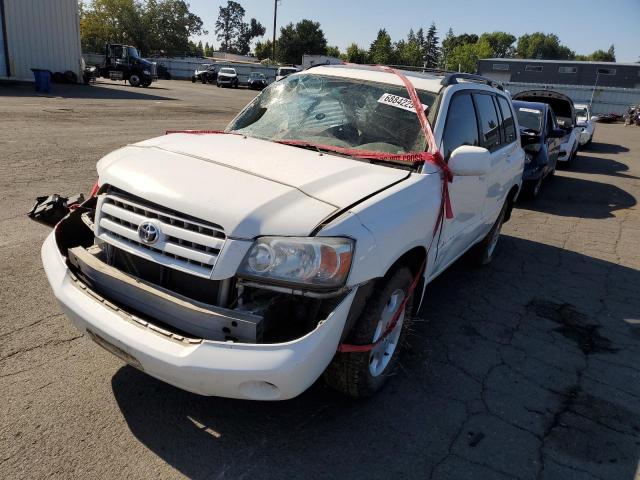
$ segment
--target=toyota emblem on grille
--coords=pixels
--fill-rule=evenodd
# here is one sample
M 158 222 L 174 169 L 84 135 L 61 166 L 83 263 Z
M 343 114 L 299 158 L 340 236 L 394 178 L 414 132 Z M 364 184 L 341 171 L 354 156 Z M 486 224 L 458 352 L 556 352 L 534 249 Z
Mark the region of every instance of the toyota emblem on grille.
M 149 245 L 154 244 L 158 241 L 160 236 L 160 232 L 157 226 L 150 222 L 143 222 L 138 228 L 138 235 L 142 243 Z

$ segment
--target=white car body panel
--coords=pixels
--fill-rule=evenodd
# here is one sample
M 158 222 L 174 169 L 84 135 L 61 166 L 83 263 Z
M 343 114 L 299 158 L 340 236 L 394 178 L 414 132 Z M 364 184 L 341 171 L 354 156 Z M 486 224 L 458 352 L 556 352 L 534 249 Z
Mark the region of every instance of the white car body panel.
M 557 161 L 562 162 L 567 162 L 571 157 L 578 149 L 578 128 L 574 127 L 571 131 L 569 135 L 565 136 L 560 146 L 560 152 Z
M 595 133 L 596 124 L 595 117 L 592 116 L 590 107 L 586 104 L 576 104 L 575 106 L 576 110 L 585 110 L 587 115 L 577 115 L 576 119 L 577 125 L 579 131 L 578 136 L 578 141 L 580 146 L 584 146 L 592 140 Z
M 76 286 L 55 243 L 54 232 L 44 242 L 42 249 L 42 259 L 46 274 L 56 297 L 63 310 L 77 328 L 83 332 L 90 330 L 139 361 L 144 371 L 154 377 L 185 390 L 202 395 L 213 395 L 244 399 L 283 400 L 297 396 L 309 387 L 323 372 L 331 360 L 340 337 L 354 296 L 355 290 L 344 299 L 329 316 L 310 333 L 294 341 L 278 344 L 242 344 L 207 340 L 194 345 L 177 342 L 124 318 Z M 265 390 L 256 385 L 257 382 L 267 382 L 277 386 L 277 390 Z
M 228 238 L 229 251 L 222 250 L 210 278 L 219 280 L 232 278 L 255 237 L 265 235 L 288 236 L 341 236 L 355 239 L 355 250 L 343 300 L 314 330 L 294 341 L 277 344 L 245 344 L 204 340 L 197 345 L 179 345 L 157 333 L 125 320 L 76 286 L 52 234 L 41 250 L 46 272 L 58 301 L 77 327 L 83 331 L 88 329 L 139 360 L 146 373 L 186 390 L 207 395 L 270 400 L 290 398 L 304 391 L 321 375 L 335 354 L 354 297 L 361 284 L 384 276 L 400 257 L 415 248 L 427 253 L 425 285 L 487 234 L 511 193 L 517 192 L 521 184 L 524 156 L 519 139 L 491 153 L 491 169 L 486 175 L 455 177 L 450 189 L 454 218 L 445 220 L 441 235 L 434 236 L 434 229 L 441 206 L 442 190 L 441 171 L 430 163 L 418 171 L 375 165 L 343 157 L 236 135 L 215 135 L 171 134 L 124 147 L 104 157 L 98 164 L 99 183 L 111 185 L 150 202 L 221 226 Z M 313 74 L 338 76 L 402 85 L 402 81 L 394 74 L 371 69 L 321 66 L 308 71 Z M 479 83 L 462 83 L 444 88 L 434 127 L 436 142 L 440 146 L 449 100 L 455 92 L 466 89 L 486 91 L 509 98 L 503 93 Z M 442 88 L 440 77 L 407 76 L 417 88 L 439 93 Z M 278 388 L 270 392 L 251 387 L 258 382 L 268 382 Z

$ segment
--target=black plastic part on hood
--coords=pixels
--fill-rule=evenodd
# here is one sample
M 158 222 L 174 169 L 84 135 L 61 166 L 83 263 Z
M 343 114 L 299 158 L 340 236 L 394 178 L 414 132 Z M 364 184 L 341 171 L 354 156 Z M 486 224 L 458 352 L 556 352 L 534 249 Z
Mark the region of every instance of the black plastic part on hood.
M 77 205 L 84 202 L 84 195 L 80 194 L 70 197 L 63 197 L 57 194 L 52 195 L 37 197 L 36 202 L 28 214 L 29 217 L 35 221 L 53 227 L 68 214 L 72 205 Z

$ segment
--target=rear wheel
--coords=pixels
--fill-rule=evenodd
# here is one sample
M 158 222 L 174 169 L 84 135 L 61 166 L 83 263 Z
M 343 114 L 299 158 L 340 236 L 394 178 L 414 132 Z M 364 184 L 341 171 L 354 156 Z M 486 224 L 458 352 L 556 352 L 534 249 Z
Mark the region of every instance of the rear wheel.
M 541 188 L 543 180 L 542 176 L 536 180 L 532 180 L 524 182 L 523 186 L 522 193 L 524 197 L 531 200 L 535 199 L 539 195 Z
M 489 264 L 492 260 L 497 246 L 508 205 L 511 200 L 506 201 L 497 219 L 489 232 L 482 241 L 473 247 L 468 254 L 473 263 L 479 266 L 483 266 Z
M 347 338 L 347 342 L 359 345 L 373 344 L 380 339 L 389 327 L 396 313 L 401 310 L 396 325 L 384 339 L 369 352 L 337 353 L 324 374 L 325 381 L 333 388 L 347 395 L 357 398 L 367 397 L 381 389 L 396 368 L 401 345 L 407 330 L 406 311 L 412 311 L 412 298 L 408 301 L 404 309 L 403 304 L 407 296 L 413 279 L 410 270 L 404 266 L 393 270 L 378 283 L 358 320 Z

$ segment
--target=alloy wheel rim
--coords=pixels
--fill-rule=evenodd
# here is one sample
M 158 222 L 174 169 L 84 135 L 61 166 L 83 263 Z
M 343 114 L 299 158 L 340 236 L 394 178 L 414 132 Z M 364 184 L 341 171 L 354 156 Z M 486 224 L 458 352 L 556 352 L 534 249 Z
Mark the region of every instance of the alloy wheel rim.
M 394 329 L 377 345 L 371 350 L 369 358 L 369 368 L 370 374 L 374 377 L 381 375 L 387 367 L 398 345 L 405 315 L 404 309 L 399 317 Z M 390 296 L 377 324 L 373 339 L 373 344 L 377 341 L 387 329 L 398 309 L 402 308 L 406 293 L 401 289 L 396 289 Z
M 494 252 L 497 245 L 500 234 L 503 216 L 502 212 L 499 219 L 499 222 L 493 232 L 489 244 L 487 251 L 487 258 L 491 258 Z
M 536 197 L 540 190 L 542 182 L 542 176 L 537 182 L 535 186 L 534 187 L 534 194 Z

